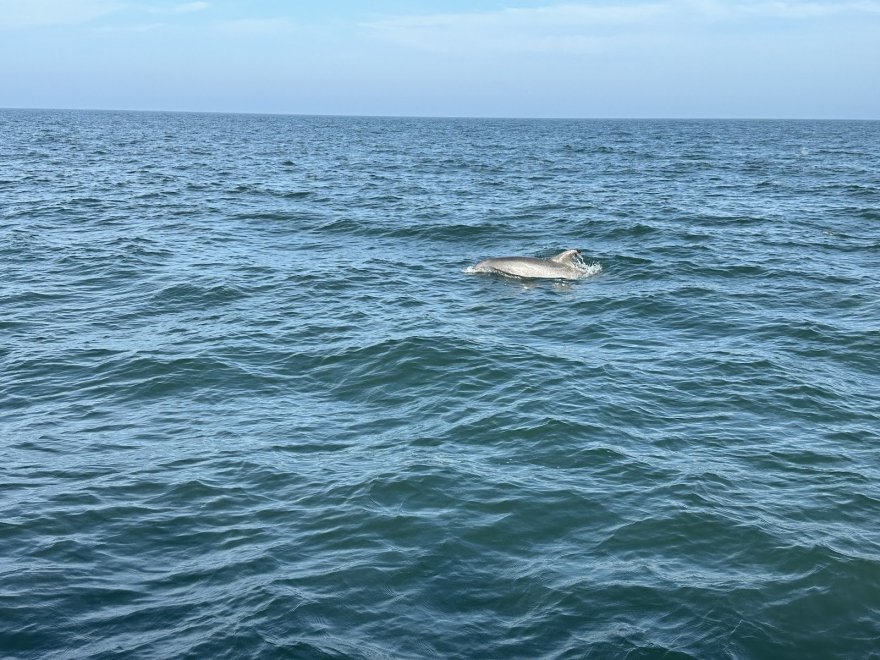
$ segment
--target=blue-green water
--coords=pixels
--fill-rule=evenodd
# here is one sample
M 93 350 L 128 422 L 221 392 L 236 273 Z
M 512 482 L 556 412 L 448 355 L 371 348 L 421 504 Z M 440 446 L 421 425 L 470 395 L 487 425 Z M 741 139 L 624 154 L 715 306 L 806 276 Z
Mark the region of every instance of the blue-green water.
M 880 122 L 433 120 L 7 110 L 0 114 L 0 650 L 6 657 L 705 658 L 879 657 L 880 622 Z M 571 284 L 506 280 L 461 272 L 481 258 L 510 254 L 544 256 L 575 247 L 602 272 Z

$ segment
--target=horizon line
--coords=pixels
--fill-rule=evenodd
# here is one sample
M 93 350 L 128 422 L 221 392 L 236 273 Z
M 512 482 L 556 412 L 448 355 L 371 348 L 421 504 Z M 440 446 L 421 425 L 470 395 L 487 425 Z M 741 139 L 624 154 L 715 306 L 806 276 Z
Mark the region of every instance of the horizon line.
M 615 116 L 536 116 L 488 115 L 374 114 L 340 113 L 279 112 L 261 111 L 143 109 L 115 108 L 0 106 L 0 111 L 8 110 L 58 112 L 114 112 L 186 114 L 200 114 L 311 117 L 381 119 L 456 119 L 479 120 L 548 121 L 741 121 L 840 121 L 871 122 L 880 121 L 880 118 L 852 117 L 764 116 L 651 116 L 647 115 Z

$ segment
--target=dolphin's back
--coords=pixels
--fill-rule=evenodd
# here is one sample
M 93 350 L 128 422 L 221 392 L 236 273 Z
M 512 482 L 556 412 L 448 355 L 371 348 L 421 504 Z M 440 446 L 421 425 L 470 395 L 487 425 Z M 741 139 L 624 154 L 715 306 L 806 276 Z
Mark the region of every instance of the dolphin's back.
M 487 259 L 478 263 L 472 268 L 473 272 L 496 273 L 518 277 L 529 278 L 578 279 L 582 274 L 579 270 L 569 265 L 550 260 L 527 257 L 514 256 L 512 257 L 501 257 Z

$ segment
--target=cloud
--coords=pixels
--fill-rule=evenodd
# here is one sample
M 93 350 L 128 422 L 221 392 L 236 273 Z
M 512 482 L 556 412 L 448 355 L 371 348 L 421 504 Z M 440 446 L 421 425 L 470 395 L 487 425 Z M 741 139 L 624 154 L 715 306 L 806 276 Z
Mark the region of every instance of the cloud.
M 211 5 L 207 2 L 191 2 L 167 7 L 151 7 L 146 10 L 150 13 L 172 15 L 184 14 L 202 11 L 208 9 Z
M 272 18 L 255 18 L 226 20 L 213 22 L 210 26 L 212 30 L 225 36 L 241 37 L 265 36 L 287 32 L 295 23 L 284 17 L 274 17 Z
M 721 23 L 745 22 L 757 20 L 807 20 L 849 15 L 880 15 L 880 0 L 835 1 L 761 0 L 666 0 L 629 3 L 619 1 L 602 5 L 570 3 L 537 7 L 440 14 L 394 16 L 361 25 L 367 31 L 380 38 L 416 49 L 443 52 L 580 52 L 626 46 L 636 40 L 662 39 L 664 35 L 679 33 L 689 28 Z
M 59 25 L 83 24 L 119 11 L 120 6 L 118 2 L 98 0 L 0 0 L 0 29 L 12 29 Z
M 690 0 L 681 4 L 692 7 L 695 15 L 712 20 L 746 20 L 752 18 L 791 20 L 817 19 L 843 15 L 880 14 L 880 2 L 873 0 L 838 1 L 824 0 L 813 1 L 807 0 L 741 0 L 723 3 L 719 0 Z
M 132 24 L 110 25 L 104 25 L 96 26 L 91 30 L 96 33 L 107 34 L 131 34 L 152 32 L 168 28 L 168 24 L 159 22 L 154 23 Z
M 661 18 L 669 9 L 660 3 L 613 6 L 560 5 L 536 8 L 513 8 L 490 12 L 482 12 L 392 17 L 364 25 L 367 29 L 382 38 L 410 47 L 441 52 L 478 50 L 507 51 L 567 51 L 588 49 L 600 43 L 607 28 L 629 28 Z
M 197 1 L 165 6 L 158 5 L 136 4 L 122 0 L 0 0 L 0 29 L 14 29 L 48 27 L 62 25 L 81 25 L 114 15 L 134 14 L 179 15 L 202 11 L 210 7 L 208 2 Z M 148 24 L 131 28 L 152 29 L 160 24 Z

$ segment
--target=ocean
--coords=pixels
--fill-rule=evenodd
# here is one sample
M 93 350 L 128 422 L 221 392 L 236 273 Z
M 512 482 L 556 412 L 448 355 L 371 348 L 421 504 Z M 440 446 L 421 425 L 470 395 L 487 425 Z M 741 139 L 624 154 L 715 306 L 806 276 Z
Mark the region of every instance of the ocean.
M 837 121 L 420 119 L 127 112 L 1 110 L 0 135 L 0 655 L 9 658 L 880 658 L 880 122 Z M 473 263 L 497 255 L 547 256 L 579 248 L 591 274 L 577 281 L 525 280 L 465 272 Z

